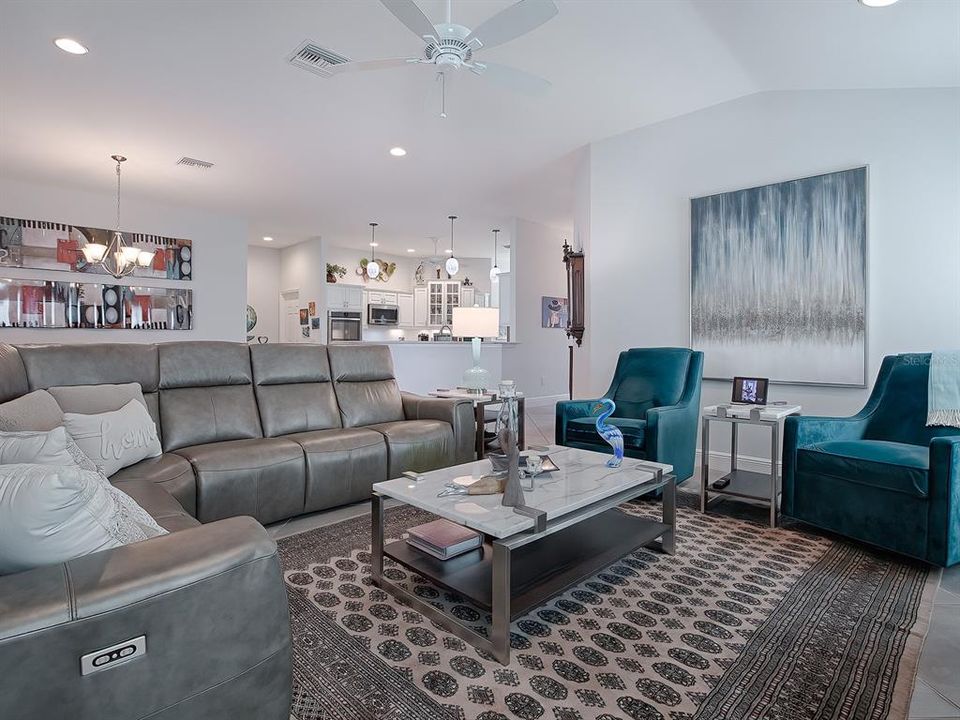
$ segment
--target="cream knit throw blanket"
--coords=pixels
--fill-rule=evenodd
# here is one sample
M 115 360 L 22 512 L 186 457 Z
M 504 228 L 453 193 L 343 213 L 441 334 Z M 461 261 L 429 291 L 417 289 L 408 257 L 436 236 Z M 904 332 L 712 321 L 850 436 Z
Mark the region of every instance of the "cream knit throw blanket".
M 928 385 L 928 409 L 927 426 L 948 426 L 960 428 L 960 350 L 949 352 L 936 352 L 932 354 Z

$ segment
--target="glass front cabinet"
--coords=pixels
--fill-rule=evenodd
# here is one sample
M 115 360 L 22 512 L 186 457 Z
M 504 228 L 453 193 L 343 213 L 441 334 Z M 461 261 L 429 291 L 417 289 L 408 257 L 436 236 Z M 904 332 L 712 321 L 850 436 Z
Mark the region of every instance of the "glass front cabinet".
M 452 326 L 453 318 L 453 308 L 460 306 L 461 302 L 461 284 L 457 281 L 438 281 L 428 281 L 427 293 L 428 297 L 428 321 L 430 326 L 440 326 L 445 325 Z

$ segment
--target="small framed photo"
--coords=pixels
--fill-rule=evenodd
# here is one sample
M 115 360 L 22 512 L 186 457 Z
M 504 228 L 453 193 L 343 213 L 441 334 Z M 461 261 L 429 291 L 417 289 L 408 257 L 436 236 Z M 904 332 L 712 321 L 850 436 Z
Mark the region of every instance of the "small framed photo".
M 300 308 L 299 311 L 299 318 L 301 326 L 309 326 L 309 313 L 307 308 Z
M 542 296 L 541 301 L 541 315 L 543 328 L 554 328 L 566 330 L 568 323 L 568 309 L 569 307 L 567 298 L 547 296 Z
M 766 405 L 767 401 L 768 382 L 768 378 L 754 378 L 735 376 L 733 382 L 732 402 L 739 404 Z

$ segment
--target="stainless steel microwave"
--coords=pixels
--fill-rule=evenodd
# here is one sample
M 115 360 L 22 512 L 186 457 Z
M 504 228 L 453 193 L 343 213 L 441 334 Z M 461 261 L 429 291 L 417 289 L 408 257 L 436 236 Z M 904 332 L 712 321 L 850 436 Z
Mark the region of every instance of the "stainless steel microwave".
M 367 321 L 368 325 L 399 325 L 399 309 L 397 305 L 368 304 L 367 309 Z

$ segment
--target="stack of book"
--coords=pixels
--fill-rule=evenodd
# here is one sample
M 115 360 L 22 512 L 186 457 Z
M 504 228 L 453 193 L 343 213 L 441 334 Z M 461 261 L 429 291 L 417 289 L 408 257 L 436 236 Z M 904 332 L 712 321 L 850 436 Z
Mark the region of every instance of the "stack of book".
M 443 518 L 408 529 L 407 543 L 417 549 L 441 560 L 447 560 L 480 547 L 483 539 L 481 534 Z

